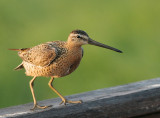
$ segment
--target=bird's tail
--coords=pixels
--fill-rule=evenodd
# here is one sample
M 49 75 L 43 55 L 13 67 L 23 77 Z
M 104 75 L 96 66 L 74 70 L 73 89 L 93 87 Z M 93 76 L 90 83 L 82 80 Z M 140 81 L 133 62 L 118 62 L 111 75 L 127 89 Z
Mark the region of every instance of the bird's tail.
M 21 49 L 7 49 L 10 50 L 17 51 L 21 51 Z
M 13 69 L 15 70 L 19 70 L 24 68 L 23 63 L 22 63 L 15 68 Z
M 10 49 L 8 50 L 19 51 L 26 51 L 30 49 L 31 48 L 23 48 L 21 49 Z

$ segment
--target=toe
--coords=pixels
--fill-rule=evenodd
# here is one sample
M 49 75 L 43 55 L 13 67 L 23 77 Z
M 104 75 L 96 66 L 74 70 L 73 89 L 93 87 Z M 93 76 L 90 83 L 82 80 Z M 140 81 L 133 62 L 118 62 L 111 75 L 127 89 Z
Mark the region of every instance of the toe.
M 63 99 L 60 104 L 60 106 L 63 102 L 65 106 L 67 103 L 82 103 L 82 100 L 76 101 L 70 101 L 66 99 Z
M 46 106 L 40 106 L 36 104 L 35 104 L 31 110 L 35 110 L 36 108 L 43 109 L 50 107 L 52 107 L 52 105 Z

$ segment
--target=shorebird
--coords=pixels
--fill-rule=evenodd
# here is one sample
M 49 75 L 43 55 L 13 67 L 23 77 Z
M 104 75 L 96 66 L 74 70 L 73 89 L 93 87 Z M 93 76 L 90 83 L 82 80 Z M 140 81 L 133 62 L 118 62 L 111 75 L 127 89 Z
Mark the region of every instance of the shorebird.
M 16 67 L 15 70 L 23 69 L 23 68 L 27 71 L 24 73 L 28 76 L 32 76 L 33 78 L 29 83 L 31 91 L 33 97 L 34 105 L 32 109 L 33 110 L 36 108 L 38 108 L 44 109 L 50 106 L 39 106 L 37 103 L 34 92 L 33 85 L 35 78 L 41 76 L 48 77 L 52 77 L 51 78 L 48 84 L 51 89 L 63 100 L 60 104 L 64 103 L 66 106 L 66 103 L 82 103 L 82 101 L 81 100 L 77 101 L 72 101 L 68 100 L 64 97 L 53 87 L 52 83 L 54 79 L 55 78 L 59 78 L 70 74 L 71 73 L 78 67 L 83 56 L 83 50 L 81 46 L 87 44 L 89 44 L 109 49 L 117 52 L 122 53 L 122 51 L 104 44 L 98 42 L 94 40 L 92 40 L 86 32 L 82 30 L 73 30 L 69 35 L 67 41 L 54 41 L 48 42 L 35 46 L 31 48 L 13 49 L 9 49 L 12 50 L 18 51 L 18 53 L 19 57 L 23 60 L 21 64 Z

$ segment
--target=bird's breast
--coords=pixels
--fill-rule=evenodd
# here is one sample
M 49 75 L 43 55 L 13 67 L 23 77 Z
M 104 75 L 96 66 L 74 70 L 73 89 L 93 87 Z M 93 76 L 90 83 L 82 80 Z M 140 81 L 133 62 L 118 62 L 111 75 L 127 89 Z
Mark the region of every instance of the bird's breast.
M 57 61 L 57 68 L 60 68 L 58 69 L 56 70 L 61 70 L 61 72 L 57 75 L 64 76 L 65 76 L 73 72 L 78 66 L 79 65 L 82 58 L 82 48 L 78 49 L 76 49 L 68 50 L 68 52 L 60 57 L 59 61 Z

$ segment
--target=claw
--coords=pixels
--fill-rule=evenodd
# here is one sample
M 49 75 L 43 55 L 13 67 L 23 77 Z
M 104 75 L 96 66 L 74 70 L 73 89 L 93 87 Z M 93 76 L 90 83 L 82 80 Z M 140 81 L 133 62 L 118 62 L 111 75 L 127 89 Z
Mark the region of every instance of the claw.
M 49 107 L 52 107 L 52 105 L 46 106 L 40 106 L 36 104 L 34 104 L 33 108 L 29 109 L 31 110 L 35 110 L 37 108 L 41 109 L 45 109 Z
M 63 102 L 65 106 L 67 103 L 74 103 L 72 104 L 77 103 L 82 103 L 82 100 L 76 101 L 70 101 L 66 99 L 62 99 L 61 103 L 60 101 L 60 106 Z

